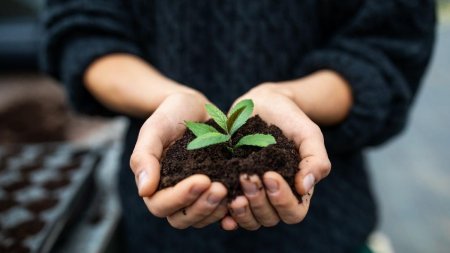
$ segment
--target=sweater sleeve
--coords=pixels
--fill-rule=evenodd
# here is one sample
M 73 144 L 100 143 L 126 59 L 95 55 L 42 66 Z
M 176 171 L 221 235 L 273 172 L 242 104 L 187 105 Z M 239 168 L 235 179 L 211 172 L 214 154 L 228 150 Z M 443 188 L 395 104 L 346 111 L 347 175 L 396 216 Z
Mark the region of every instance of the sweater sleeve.
M 301 74 L 305 75 L 321 69 L 327 69 L 334 70 L 347 80 L 352 89 L 354 103 L 347 118 L 341 123 L 332 127 L 324 127 L 323 131 L 327 148 L 333 153 L 342 153 L 382 143 L 402 130 L 407 119 L 409 109 L 431 55 L 434 38 L 435 22 L 435 7 L 433 1 L 425 0 L 396 0 L 388 1 L 366 0 L 361 2 L 354 13 L 349 17 L 341 19 L 342 23 L 333 32 L 322 46 L 306 55 L 302 62 L 300 69 Z M 321 25 L 326 26 L 326 22 L 334 22 L 331 18 L 324 17 Z
M 119 52 L 141 55 L 141 51 L 138 45 L 129 8 L 123 0 L 49 0 L 42 19 L 43 23 L 44 33 L 40 60 L 42 69 L 59 80 L 64 84 L 70 102 L 76 110 L 86 114 L 95 115 L 112 116 L 116 114 L 103 106 L 88 92 L 83 83 L 84 72 L 94 60 L 107 54 Z

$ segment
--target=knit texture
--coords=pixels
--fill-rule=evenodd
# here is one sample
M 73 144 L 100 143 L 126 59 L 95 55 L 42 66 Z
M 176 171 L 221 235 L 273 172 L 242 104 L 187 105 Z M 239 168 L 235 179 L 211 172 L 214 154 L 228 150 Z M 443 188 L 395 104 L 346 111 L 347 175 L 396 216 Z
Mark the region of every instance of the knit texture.
M 318 185 L 307 220 L 298 225 L 283 225 L 255 232 L 237 231 L 228 234 L 214 227 L 201 230 L 176 231 L 170 228 L 165 221 L 153 218 L 148 212 L 135 191 L 134 180 L 128 166 L 128 160 L 141 122 L 132 120 L 120 180 L 121 194 L 125 211 L 124 222 L 130 245 L 137 247 L 131 252 L 141 252 L 145 249 L 163 250 L 191 249 L 196 252 L 223 252 L 227 249 L 260 249 L 265 252 L 349 252 L 360 245 L 375 225 L 375 210 L 361 154 L 363 147 L 380 144 L 401 131 L 407 120 L 408 112 L 431 54 L 435 24 L 434 1 L 420 0 L 395 0 L 390 1 L 364 0 L 331 1 L 327 0 L 238 0 L 216 1 L 194 0 L 50 0 L 43 22 L 46 33 L 43 42 L 42 65 L 45 70 L 62 81 L 75 108 L 87 114 L 115 115 L 93 98 L 85 89 L 82 82 L 83 73 L 92 61 L 105 54 L 123 52 L 141 56 L 168 77 L 199 90 L 225 111 L 237 97 L 256 85 L 265 82 L 299 78 L 321 69 L 331 69 L 343 76 L 352 87 L 354 104 L 347 119 L 339 125 L 322 128 L 333 165 L 333 170 L 330 176 Z

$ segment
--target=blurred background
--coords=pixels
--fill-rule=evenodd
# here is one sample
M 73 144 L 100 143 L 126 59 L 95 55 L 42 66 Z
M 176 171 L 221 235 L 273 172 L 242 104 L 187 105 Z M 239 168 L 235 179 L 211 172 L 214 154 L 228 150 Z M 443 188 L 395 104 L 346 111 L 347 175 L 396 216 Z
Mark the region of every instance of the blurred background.
M 37 249 L 46 252 L 111 252 L 120 210 L 115 196 L 114 175 L 120 148 L 120 137 L 128 122 L 121 118 L 107 120 L 77 115 L 70 110 L 61 87 L 53 80 L 39 73 L 37 57 L 39 34 L 38 19 L 44 0 L 0 0 L 0 7 L 0 252 L 32 252 Z M 450 99 L 450 0 L 440 0 L 438 35 L 433 58 L 420 93 L 410 116 L 410 123 L 403 134 L 381 147 L 368 150 L 370 170 L 380 209 L 380 220 L 378 229 L 390 239 L 395 252 L 450 252 L 450 131 Z M 8 239 L 11 235 L 21 239 L 15 241 Z M 17 191 L 27 197 L 17 198 Z M 44 181 L 50 177 L 54 181 Z

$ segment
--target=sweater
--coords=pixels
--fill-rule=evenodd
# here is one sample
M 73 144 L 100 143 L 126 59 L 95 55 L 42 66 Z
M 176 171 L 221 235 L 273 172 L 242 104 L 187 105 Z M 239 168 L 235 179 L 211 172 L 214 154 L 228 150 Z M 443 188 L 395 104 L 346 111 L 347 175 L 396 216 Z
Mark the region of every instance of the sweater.
M 111 116 L 116 114 L 100 104 L 84 87 L 82 77 L 87 67 L 96 59 L 107 54 L 121 52 L 139 56 L 169 78 L 199 90 L 225 111 L 236 98 L 258 84 L 300 78 L 319 70 L 328 69 L 338 72 L 350 84 L 353 96 L 353 105 L 347 118 L 338 125 L 322 128 L 326 145 L 333 167 L 329 176 L 317 185 L 308 215 L 304 221 L 295 225 L 280 224 L 272 228 L 263 228 L 255 232 L 239 230 L 231 232 L 222 231 L 217 224 L 203 229 L 174 230 L 164 220 L 153 217 L 138 196 L 133 175 L 129 167 L 129 158 L 143 120 L 131 118 L 126 138 L 119 179 L 120 196 L 124 213 L 123 222 L 124 241 L 129 252 L 228 252 L 232 251 L 289 252 L 352 252 L 362 245 L 377 223 L 376 208 L 364 162 L 363 150 L 367 147 L 382 144 L 397 134 L 405 127 L 411 106 L 430 57 L 434 39 L 435 11 L 434 0 L 395 0 L 390 1 L 362 0 L 331 1 L 327 0 L 233 0 L 223 1 L 185 0 L 49 0 L 43 19 L 44 33 L 41 56 L 41 67 L 63 83 L 74 108 L 86 114 Z

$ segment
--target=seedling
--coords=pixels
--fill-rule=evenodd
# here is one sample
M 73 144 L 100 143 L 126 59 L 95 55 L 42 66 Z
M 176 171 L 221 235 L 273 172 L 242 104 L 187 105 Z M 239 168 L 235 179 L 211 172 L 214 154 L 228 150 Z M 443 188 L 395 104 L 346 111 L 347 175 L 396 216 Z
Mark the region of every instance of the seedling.
M 204 123 L 200 123 L 189 121 L 185 122 L 186 127 L 197 137 L 189 143 L 187 147 L 188 150 L 194 150 L 221 143 L 227 143 L 227 147 L 232 153 L 237 148 L 243 146 L 249 146 L 266 147 L 269 145 L 277 143 L 275 139 L 271 134 L 259 134 L 259 133 L 243 136 L 234 146 L 232 143 L 232 137 L 240 127 L 244 125 L 252 114 L 255 105 L 251 99 L 247 99 L 241 101 L 234 106 L 226 116 L 222 111 L 212 104 L 206 104 L 205 107 L 208 114 L 224 132 L 221 132 L 212 126 Z

